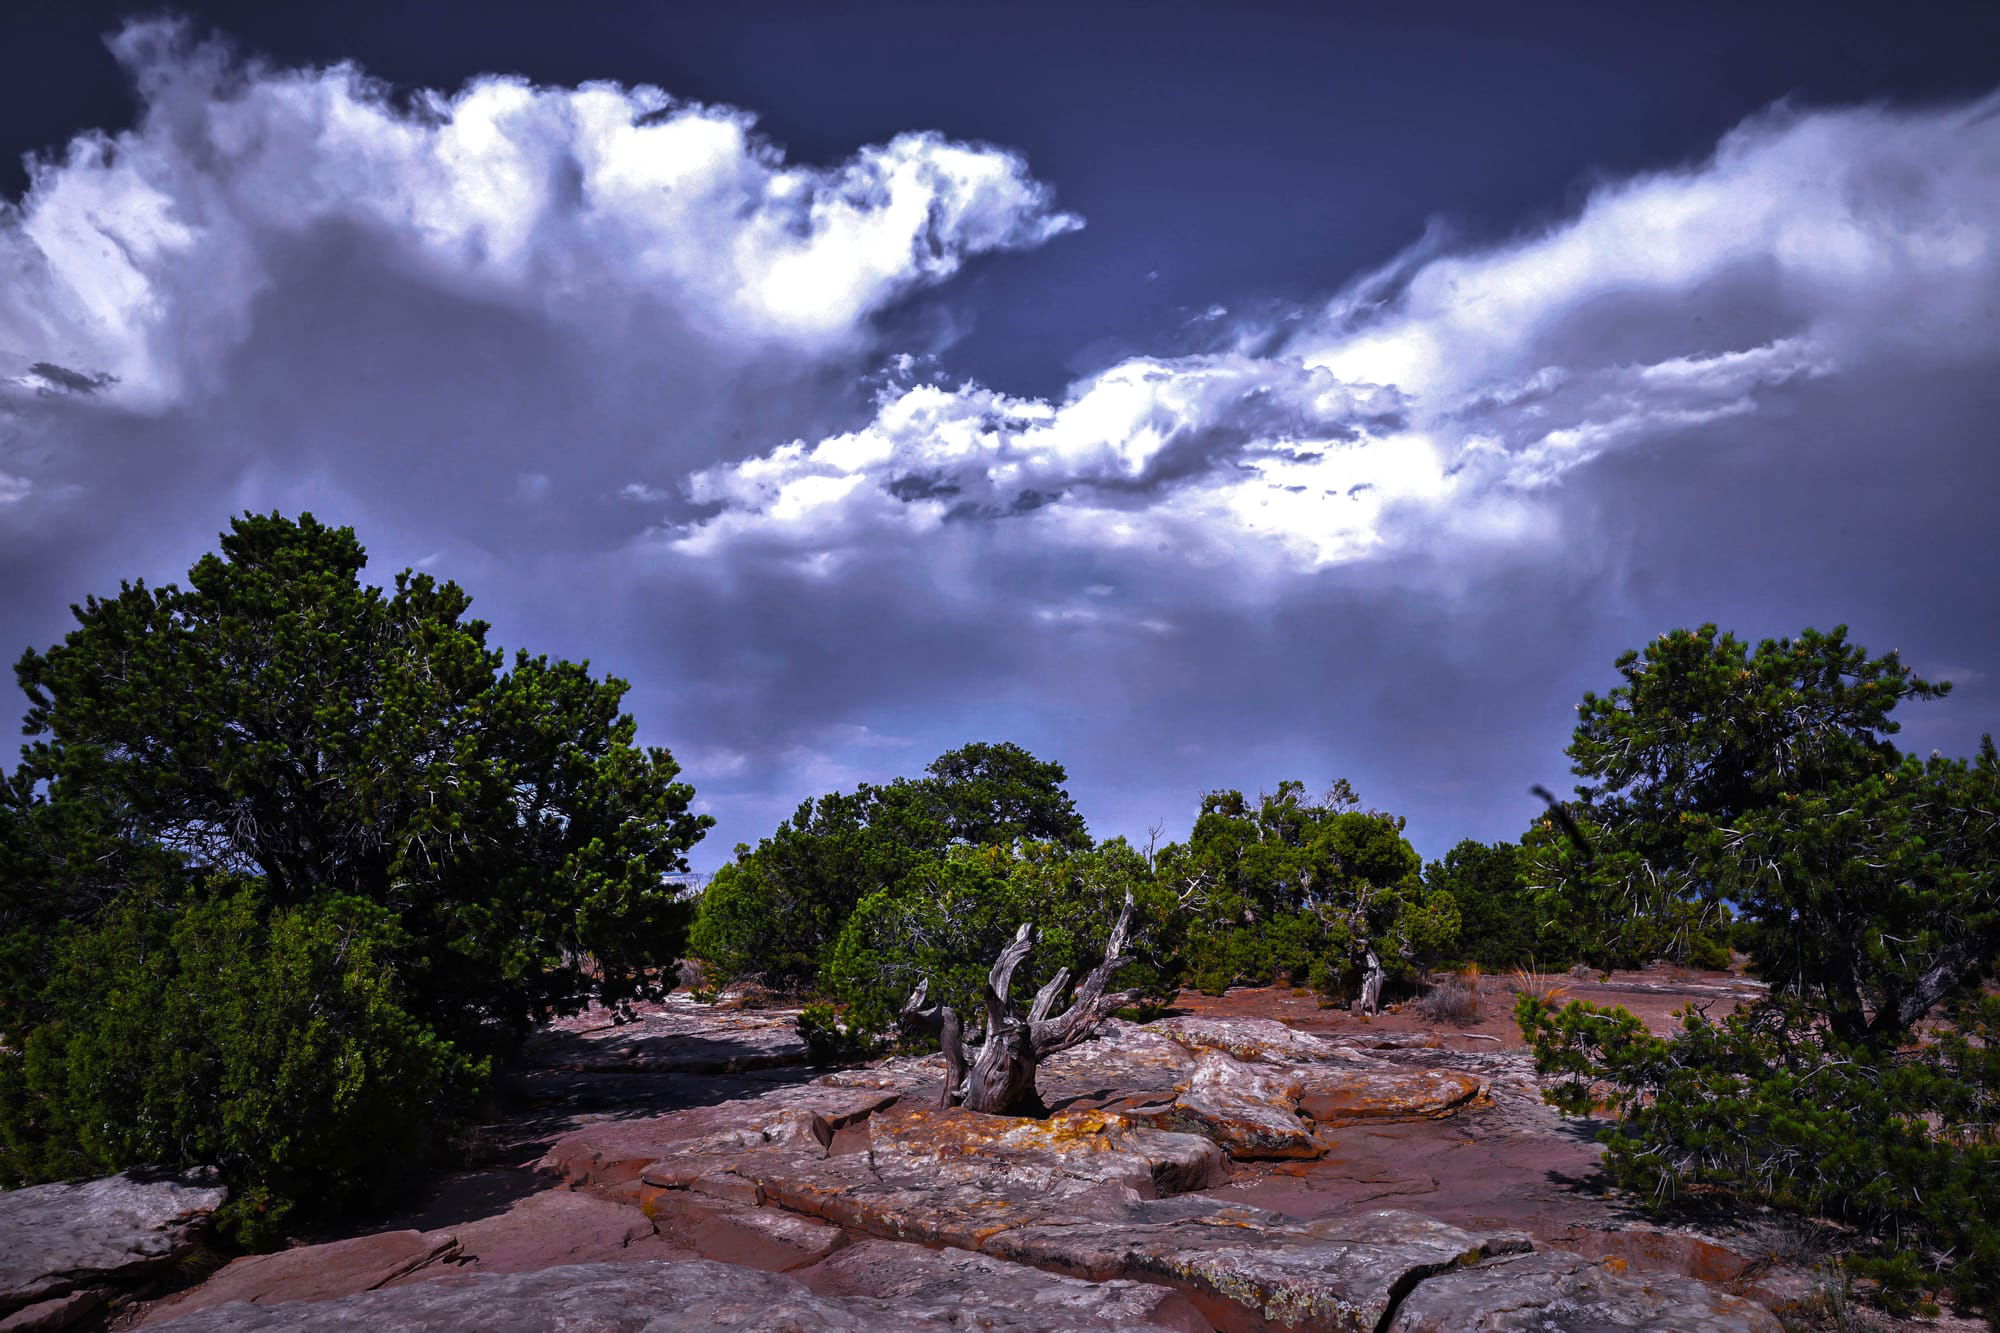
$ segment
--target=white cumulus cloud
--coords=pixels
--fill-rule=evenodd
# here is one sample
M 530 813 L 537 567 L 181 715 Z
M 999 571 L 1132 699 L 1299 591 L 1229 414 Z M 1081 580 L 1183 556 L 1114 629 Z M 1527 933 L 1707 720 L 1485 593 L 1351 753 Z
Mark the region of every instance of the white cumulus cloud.
M 1577 213 L 1542 233 L 1483 250 L 1441 254 L 1430 239 L 1383 273 L 1368 276 L 1276 341 L 1244 329 L 1239 354 L 1133 359 L 1074 384 L 1060 401 L 1015 398 L 981 385 L 918 386 L 885 395 L 867 426 L 698 471 L 689 493 L 719 509 L 671 534 L 674 549 L 718 559 L 734 549 L 785 553 L 801 569 L 886 540 L 919 542 L 958 521 L 989 520 L 995 545 L 1165 552 L 1173 559 L 1305 572 L 1447 539 L 1531 543 L 1550 536 L 1548 509 L 1537 497 L 1607 454 L 1649 446 L 1719 422 L 1756 416 L 1773 394 L 1915 358 L 1930 366 L 1978 363 L 2000 344 L 1994 309 L 2000 272 L 2000 102 L 1927 110 L 1776 111 L 1738 128 L 1702 163 L 1598 187 Z
M 344 232 L 413 282 L 615 333 L 648 307 L 668 309 L 701 339 L 811 355 L 854 342 L 868 317 L 915 288 L 950 277 L 971 254 L 1035 245 L 1079 223 L 1058 210 L 1014 154 L 907 132 L 825 168 L 790 165 L 743 111 L 679 101 L 655 86 L 540 87 L 516 78 L 480 77 L 458 91 L 396 96 L 351 65 L 291 71 L 238 63 L 221 46 L 193 44 L 181 26 L 156 22 L 129 26 L 112 44 L 139 84 L 146 110 L 133 131 L 79 135 L 60 155 L 33 164 L 30 192 L 0 214 L 0 355 L 113 376 L 124 403 L 154 409 L 207 386 L 230 349 L 252 333 L 255 302 L 293 252 Z

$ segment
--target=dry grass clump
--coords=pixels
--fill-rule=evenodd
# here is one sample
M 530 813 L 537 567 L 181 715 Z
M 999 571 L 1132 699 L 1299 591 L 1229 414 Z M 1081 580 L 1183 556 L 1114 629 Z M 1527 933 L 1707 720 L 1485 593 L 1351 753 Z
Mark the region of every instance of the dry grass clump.
M 1428 1022 L 1463 1026 L 1479 1021 L 1482 1006 L 1476 986 L 1456 977 L 1447 977 L 1433 986 L 1415 1005 L 1417 1013 Z
M 1552 1003 L 1568 994 L 1569 987 L 1560 975 L 1539 972 L 1534 970 L 1517 968 L 1513 971 L 1511 987 L 1518 994 L 1529 995 L 1541 1000 Z

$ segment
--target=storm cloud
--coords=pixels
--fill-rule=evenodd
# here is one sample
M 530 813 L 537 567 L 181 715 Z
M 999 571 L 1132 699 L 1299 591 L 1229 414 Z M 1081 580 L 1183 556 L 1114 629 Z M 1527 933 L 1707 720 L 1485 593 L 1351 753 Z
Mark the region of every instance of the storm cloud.
M 1054 245 L 1078 225 L 1018 154 L 918 129 L 821 165 L 791 162 L 743 110 L 686 103 L 657 88 L 480 78 L 453 93 L 393 91 L 354 68 L 275 69 L 149 23 L 114 41 L 144 100 L 135 129 L 83 136 L 32 168 L 30 190 L 0 221 L 0 623 L 17 643 L 60 635 L 62 606 L 127 576 L 174 577 L 235 511 L 279 507 L 355 524 L 381 572 L 418 562 L 465 583 L 503 641 L 590 659 L 631 679 L 643 733 L 672 747 L 723 826 L 695 859 L 710 865 L 813 790 L 909 771 L 966 739 L 1014 739 L 1065 763 L 1099 833 L 1182 828 L 1203 789 L 1350 776 L 1372 803 L 1410 814 L 1420 846 L 1517 833 L 1534 809 L 1527 785 L 1559 781 L 1568 716 L 1617 653 L 1671 626 L 1714 619 L 1752 636 L 1838 622 L 1963 687 L 1910 730 L 1911 743 L 1963 750 L 1990 721 L 2000 638 L 1992 580 L 2000 272 L 2000 103 L 1767 111 L 1685 166 L 1597 184 L 1560 218 L 1501 243 L 1457 249 L 1432 237 L 1380 270 L 1248 321 L 1204 316 L 1206 350 L 1126 356 L 1048 398 L 950 376 L 952 278 L 984 254 Z

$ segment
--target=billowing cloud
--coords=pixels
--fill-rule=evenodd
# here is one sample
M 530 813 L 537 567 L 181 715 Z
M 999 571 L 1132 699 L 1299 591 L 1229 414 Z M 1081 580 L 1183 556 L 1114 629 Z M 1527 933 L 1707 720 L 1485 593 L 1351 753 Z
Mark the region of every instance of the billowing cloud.
M 1639 448 L 1727 418 L 1750 416 L 1779 388 L 1915 355 L 1929 364 L 1985 362 L 1995 353 L 1994 293 L 2000 289 L 2000 103 L 1930 112 L 1774 113 L 1736 131 L 1702 164 L 1599 188 L 1576 215 L 1544 233 L 1479 253 L 1414 256 L 1368 278 L 1280 337 L 1249 328 L 1234 355 L 1129 360 L 1076 384 L 1061 402 L 1015 399 L 982 386 L 919 386 L 888 395 L 863 429 L 698 472 L 691 494 L 722 507 L 678 536 L 680 549 L 712 555 L 730 546 L 787 547 L 824 567 L 828 557 L 892 533 L 912 540 L 955 519 L 1019 519 L 996 542 L 1166 549 L 1177 559 L 1310 569 L 1379 556 L 1400 542 L 1435 541 L 1441 532 L 1526 541 L 1549 535 L 1534 495 L 1613 450 Z
M 884 391 L 865 425 L 697 470 L 686 486 L 710 512 L 661 525 L 650 541 L 662 568 L 698 569 L 793 615 L 860 665 L 817 669 L 812 682 L 746 650 L 715 714 L 740 719 L 777 693 L 827 697 L 824 707 L 982 717 L 1044 736 L 1081 763 L 1127 830 L 1186 816 L 1181 788 L 1349 773 L 1413 813 L 1429 838 L 1512 833 L 1531 813 L 1519 793 L 1559 773 L 1564 722 L 1581 688 L 1602 686 L 1610 657 L 1670 624 L 1717 618 L 1752 635 L 1852 620 L 1865 643 L 1913 636 L 1963 657 L 2000 651 L 1971 609 L 1993 603 L 1975 570 L 1997 552 L 1955 502 L 2000 480 L 1985 420 L 2000 332 L 2000 103 L 1915 110 L 1774 111 L 1739 128 L 1702 162 L 1598 187 L 1561 222 L 1494 247 L 1456 251 L 1432 238 L 1317 308 L 1235 331 L 1233 351 L 1127 359 L 1044 401 L 973 384 L 909 383 Z M 1974 698 L 1919 722 L 1919 731 L 1964 746 L 1986 707 Z M 811 612 L 817 606 L 864 608 L 853 636 Z M 944 683 L 893 665 L 903 659 L 954 662 Z
M 907 772 L 966 739 L 1014 739 L 1069 765 L 1084 809 L 1103 833 L 1183 823 L 1204 788 L 1350 775 L 1369 799 L 1409 813 L 1425 845 L 1519 830 L 1529 782 L 1558 782 L 1566 719 L 1618 651 L 1672 624 L 1715 618 L 1753 635 L 1852 620 L 1859 640 L 2000 679 L 1995 528 L 1968 498 L 2000 493 L 1990 422 L 2000 413 L 2000 118 L 1994 106 L 1770 112 L 1688 167 L 1599 185 L 1561 221 L 1498 245 L 1454 248 L 1440 231 L 1379 272 L 1257 325 L 1209 309 L 1198 317 L 1202 355 L 1131 355 L 1045 398 L 951 376 L 952 276 L 987 252 L 1036 248 L 1076 225 L 1015 154 L 914 131 L 815 166 L 790 161 L 740 110 L 683 103 L 660 89 L 479 78 L 453 93 L 391 91 L 354 68 L 275 69 L 145 23 L 114 41 L 142 96 L 133 129 L 82 136 L 33 167 L 31 189 L 0 218 L 0 632 L 15 645 L 59 636 L 65 605 L 128 576 L 176 577 L 236 510 L 279 507 L 355 524 L 383 571 L 414 563 L 464 582 L 503 642 L 579 657 L 628 677 L 646 739 L 672 745 L 721 825 L 706 864 L 820 788 Z M 1909 737 L 1958 749 L 1992 695 L 1975 683 Z
M 970 254 L 1035 245 L 1075 225 L 1011 154 L 911 132 L 822 169 L 788 164 L 741 110 L 679 102 L 657 87 L 540 88 L 518 78 L 480 78 L 452 95 L 425 91 L 400 99 L 352 66 L 290 71 L 238 64 L 222 46 L 193 44 L 181 26 L 146 22 L 124 30 L 112 47 L 140 84 L 146 114 L 133 132 L 78 136 L 60 157 L 34 164 L 30 194 L 0 222 L 0 346 L 117 381 L 117 395 L 134 406 L 159 407 L 209 385 L 229 351 L 253 333 L 254 304 L 298 245 L 343 230 L 408 281 L 617 337 L 649 308 L 662 309 L 706 339 L 756 348 L 779 344 L 809 355 L 855 342 L 869 316 L 916 287 L 950 277 Z

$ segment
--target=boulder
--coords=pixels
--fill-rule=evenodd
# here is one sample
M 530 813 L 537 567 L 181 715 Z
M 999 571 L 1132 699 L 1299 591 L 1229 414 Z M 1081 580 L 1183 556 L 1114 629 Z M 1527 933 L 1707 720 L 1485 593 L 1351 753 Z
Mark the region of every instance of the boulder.
M 1296 1067 L 1254 1065 L 1237 1059 L 1218 1049 L 1200 1050 L 1187 1083 L 1165 1107 L 1155 1110 L 1135 1110 L 1132 1114 L 1164 1129 L 1195 1133 L 1213 1140 L 1234 1160 L 1316 1158 L 1326 1151 L 1298 1112 L 1303 1082 Z
M 1219 1045 L 1194 1047 L 1185 1065 L 1185 1078 L 1166 1097 L 1113 1103 L 1133 1116 L 1164 1129 L 1200 1134 L 1217 1142 L 1234 1160 L 1311 1159 L 1323 1155 L 1327 1145 L 1315 1130 L 1372 1121 L 1450 1116 L 1482 1096 L 1486 1085 L 1477 1077 L 1458 1071 L 1402 1067 L 1350 1051 L 1325 1063 L 1294 1064 L 1238 1058 Z M 1237 1048 L 1250 1051 L 1256 1046 L 1247 1039 L 1236 1041 Z
M 1058 1330 L 1128 1330 L 1132 1333 L 1170 1333 L 1187 1327 L 1123 1318 L 1112 1302 L 1095 1305 L 1071 1287 L 1036 1290 L 999 1283 L 985 1296 L 963 1296 L 938 1283 L 935 1294 L 913 1292 L 888 1298 L 821 1296 L 791 1277 L 707 1261 L 655 1262 L 566 1266 L 513 1275 L 468 1274 L 352 1295 L 332 1302 L 264 1307 L 238 1302 L 197 1312 L 178 1325 L 180 1333 L 335 1333 L 386 1329 L 445 1332 L 476 1328 L 486 1333 L 551 1333 L 584 1328 L 596 1333 L 701 1333 L 713 1329 L 825 1331 L 829 1333 L 927 1333 L 977 1328 L 998 1333 L 1054 1333 Z
M 868 1154 L 871 1166 L 884 1178 L 903 1172 L 923 1178 L 979 1181 L 1000 1189 L 1063 1190 L 1075 1183 L 1125 1185 L 1143 1194 L 1170 1195 L 1220 1184 L 1230 1175 L 1227 1162 L 1213 1143 L 1195 1135 L 1159 1131 L 1117 1112 L 1066 1111 L 1041 1119 L 989 1115 L 956 1107 L 912 1109 L 879 1121 Z
M 0 1193 L 0 1318 L 30 1320 L 23 1308 L 49 1306 L 31 1316 L 41 1322 L 16 1322 L 13 1327 L 62 1327 L 48 1320 L 81 1318 L 108 1293 L 140 1283 L 194 1250 L 211 1214 L 228 1198 L 211 1171 L 176 1173 L 133 1171 L 84 1183 L 55 1183 Z
M 1223 1051 L 1243 1061 L 1291 1064 L 1307 1064 L 1359 1059 L 1361 1054 L 1352 1048 L 1296 1029 L 1274 1019 L 1175 1017 L 1150 1025 L 1153 1030 L 1192 1050 L 1213 1049 Z
M 1337 1077 L 1303 1074 L 1296 1106 L 1321 1128 L 1372 1121 L 1450 1116 L 1477 1100 L 1486 1089 L 1481 1079 L 1466 1073 L 1439 1069 L 1404 1069 L 1384 1064 L 1343 1068 Z
M 1612 1265 L 1562 1251 L 1540 1251 L 1508 1256 L 1435 1276 L 1418 1284 L 1402 1302 L 1388 1327 L 1394 1333 L 1528 1333 L 1594 1333 L 1612 1329 L 1648 1333 L 1781 1333 L 1783 1325 L 1768 1309 L 1689 1278 L 1617 1272 Z

